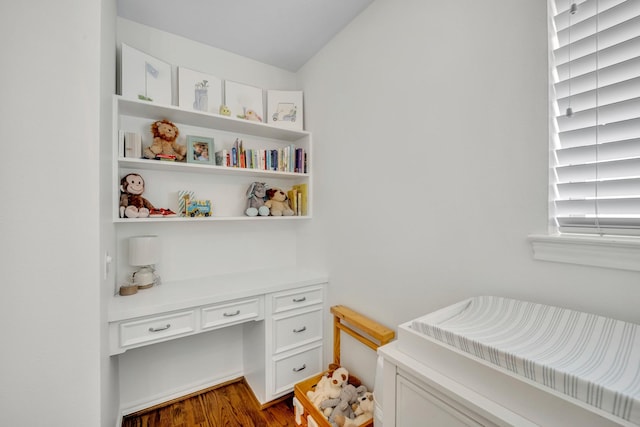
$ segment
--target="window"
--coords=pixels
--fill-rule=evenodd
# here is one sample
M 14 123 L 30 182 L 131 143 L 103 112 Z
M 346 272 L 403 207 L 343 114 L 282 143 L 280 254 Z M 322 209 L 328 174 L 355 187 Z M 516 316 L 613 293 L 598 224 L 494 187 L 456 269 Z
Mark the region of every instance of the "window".
M 554 128 L 552 132 L 553 168 L 553 216 L 558 232 L 565 233 L 640 235 L 640 0 L 550 0 L 551 26 L 550 31 L 553 66 L 552 73 L 552 111 Z
M 551 190 L 550 214 L 553 232 L 548 235 L 529 235 L 535 259 L 640 271 L 640 0 L 549 0 L 550 26 L 549 30 L 552 68 L 550 89 L 552 133 Z

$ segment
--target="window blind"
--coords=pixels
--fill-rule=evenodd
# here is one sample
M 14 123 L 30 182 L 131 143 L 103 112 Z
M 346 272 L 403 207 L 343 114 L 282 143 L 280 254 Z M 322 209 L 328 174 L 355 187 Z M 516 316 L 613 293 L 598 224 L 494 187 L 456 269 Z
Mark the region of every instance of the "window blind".
M 553 215 L 560 232 L 600 234 L 621 234 L 640 235 L 640 0 L 550 0 L 551 24 L 552 69 L 553 129 L 554 176 Z

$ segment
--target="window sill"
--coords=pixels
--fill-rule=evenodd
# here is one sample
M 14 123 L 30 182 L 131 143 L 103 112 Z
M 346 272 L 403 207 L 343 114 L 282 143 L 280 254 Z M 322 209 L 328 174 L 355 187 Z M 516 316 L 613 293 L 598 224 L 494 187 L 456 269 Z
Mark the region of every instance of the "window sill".
M 534 259 L 541 260 L 626 270 L 640 271 L 640 238 L 634 237 L 609 237 L 574 235 L 551 235 L 535 234 L 527 237 L 532 246 Z

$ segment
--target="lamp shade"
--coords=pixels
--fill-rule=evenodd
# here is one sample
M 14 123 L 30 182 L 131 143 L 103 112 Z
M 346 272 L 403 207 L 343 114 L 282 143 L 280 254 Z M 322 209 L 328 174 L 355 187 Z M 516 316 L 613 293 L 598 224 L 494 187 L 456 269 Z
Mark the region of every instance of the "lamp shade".
M 146 235 L 144 236 L 135 236 L 129 238 L 129 264 L 133 266 L 148 266 L 157 263 L 159 259 L 159 240 L 157 235 Z

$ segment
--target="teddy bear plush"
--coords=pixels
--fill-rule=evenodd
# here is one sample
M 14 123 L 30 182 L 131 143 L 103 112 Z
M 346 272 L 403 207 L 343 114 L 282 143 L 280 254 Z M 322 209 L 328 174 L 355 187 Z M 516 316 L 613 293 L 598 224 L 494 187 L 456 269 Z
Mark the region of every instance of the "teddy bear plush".
M 370 392 L 366 392 L 357 399 L 357 403 L 354 410 L 355 418 L 351 419 L 339 414 L 335 418 L 335 424 L 340 427 L 356 427 L 361 425 L 373 418 L 375 406 L 374 394 Z
M 290 216 L 294 215 L 294 211 L 290 207 L 288 203 L 288 198 L 286 193 L 280 189 L 277 188 L 267 189 L 267 195 L 268 199 L 264 204 L 269 208 L 271 216 Z
M 307 396 L 309 400 L 314 406 L 319 407 L 322 402 L 328 399 L 332 399 L 339 398 L 342 387 L 342 385 L 348 383 L 349 374 L 346 368 L 341 367 L 322 376 L 314 390 L 307 391 Z M 329 416 L 331 412 L 331 408 L 327 408 L 329 412 L 324 415 Z
M 120 200 L 119 213 L 121 218 L 144 218 L 149 217 L 150 211 L 155 210 L 154 205 L 150 203 L 147 199 L 142 196 L 145 186 L 144 180 L 141 175 L 134 173 L 129 173 L 121 179 L 121 184 L 120 189 L 121 193 Z
M 164 155 L 175 156 L 176 160 L 180 161 L 184 160 L 187 150 L 187 146 L 178 144 L 177 140 L 179 133 L 177 126 L 168 120 L 164 119 L 164 120 L 155 121 L 150 128 L 153 137 L 153 141 L 151 145 L 145 148 L 143 153 L 146 158 L 151 159 L 155 159 L 157 155 Z
M 334 399 L 328 399 L 320 403 L 319 408 L 326 414 L 325 409 L 332 408 L 332 409 L 328 417 L 330 423 L 335 424 L 337 416 L 341 416 L 352 419 L 356 417 L 353 408 L 358 401 L 358 397 L 366 392 L 366 388 L 363 384 L 357 388 L 353 385 L 348 383 L 343 385 L 339 397 Z
M 251 217 L 260 215 L 261 216 L 269 216 L 269 208 L 264 204 L 267 197 L 267 191 L 266 184 L 262 182 L 253 182 L 248 188 L 246 193 L 247 199 L 247 209 L 245 210 L 245 214 Z

